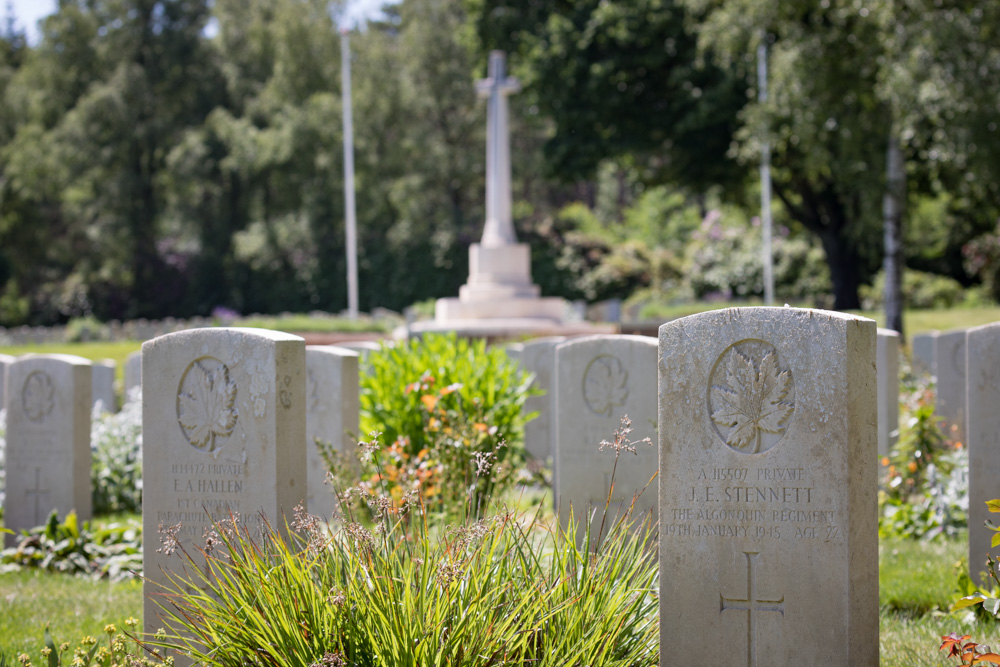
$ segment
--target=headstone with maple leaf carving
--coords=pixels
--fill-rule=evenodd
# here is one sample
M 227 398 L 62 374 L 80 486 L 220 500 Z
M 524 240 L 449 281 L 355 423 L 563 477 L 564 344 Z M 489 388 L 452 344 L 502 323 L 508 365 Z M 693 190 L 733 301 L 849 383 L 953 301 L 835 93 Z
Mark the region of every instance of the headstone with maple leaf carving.
M 6 454 L 6 503 L 4 519 L 7 528 L 17 531 L 43 525 L 53 509 L 62 517 L 74 509 L 81 521 L 90 519 L 92 510 L 90 477 L 91 459 L 90 443 L 92 366 L 89 360 L 70 355 L 31 355 L 21 356 L 7 367 L 5 392 L 7 409 Z M 13 544 L 15 537 L 7 534 L 6 543 Z
M 144 496 L 143 500 L 144 558 L 144 626 L 149 633 L 170 625 L 157 603 L 164 601 L 156 596 L 168 582 L 165 571 L 180 571 L 184 564 L 180 554 L 164 547 L 162 529 L 177 527 L 173 532 L 178 544 L 198 560 L 197 546 L 204 546 L 204 535 L 216 522 L 228 520 L 233 512 L 254 531 L 264 517 L 278 529 L 291 519 L 295 506 L 306 501 L 306 372 L 304 339 L 292 335 L 260 329 L 214 328 L 174 332 L 147 342 L 142 347 Z
M 700 664 L 748 666 L 815 664 L 819 655 L 824 663 L 853 667 L 878 665 L 877 443 L 876 328 L 873 320 L 819 310 L 784 308 L 736 308 L 705 313 L 666 323 L 659 330 L 659 416 L 660 616 L 662 664 Z M 711 642 L 691 642 L 692 636 L 711 637 Z
M 325 445 L 341 455 L 342 464 L 355 467 L 358 461 L 355 450 L 359 435 L 360 396 L 359 375 L 359 353 L 342 347 L 316 345 L 306 347 L 307 381 L 306 392 L 307 414 L 306 440 L 307 456 L 307 479 L 308 491 L 306 508 L 311 513 L 329 521 L 336 507 L 335 489 L 327 482 L 326 475 L 329 468 L 320 448 Z
M 598 509 L 592 532 L 596 537 L 605 505 L 610 501 L 606 526 L 635 501 L 636 516 L 650 511 L 655 521 L 657 460 L 655 448 L 639 441 L 656 435 L 656 386 L 657 342 L 651 337 L 624 335 L 603 335 L 571 339 L 555 347 L 554 476 L 554 494 L 562 525 L 566 527 L 571 510 L 583 533 L 586 527 L 583 517 L 592 509 Z M 615 432 L 621 429 L 625 415 L 631 420 L 631 431 L 615 444 Z M 603 440 L 610 444 L 601 447 Z

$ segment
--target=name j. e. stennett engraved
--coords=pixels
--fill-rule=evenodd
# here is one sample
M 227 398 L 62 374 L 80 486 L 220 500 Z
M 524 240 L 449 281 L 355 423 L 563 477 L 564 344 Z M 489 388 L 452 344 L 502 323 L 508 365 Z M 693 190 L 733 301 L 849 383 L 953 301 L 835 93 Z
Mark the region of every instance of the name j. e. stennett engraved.
M 734 486 L 719 488 L 708 486 L 692 486 L 690 492 L 685 500 L 691 502 L 728 502 L 743 503 L 766 502 L 795 503 L 812 503 L 811 487 L 776 487 Z

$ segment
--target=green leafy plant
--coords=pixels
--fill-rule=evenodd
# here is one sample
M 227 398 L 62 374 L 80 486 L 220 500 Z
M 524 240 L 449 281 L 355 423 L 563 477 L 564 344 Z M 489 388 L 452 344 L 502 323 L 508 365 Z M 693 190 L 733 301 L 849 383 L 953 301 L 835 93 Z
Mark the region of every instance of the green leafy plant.
M 114 580 L 130 577 L 132 572 L 142 572 L 141 526 L 136 523 L 121 524 L 115 523 L 92 530 L 88 521 L 80 527 L 76 513 L 71 511 L 61 523 L 56 512 L 52 513 L 45 525 L 22 533 L 15 546 L 0 551 L 0 573 L 25 568 L 37 568 L 42 570 L 91 576 L 97 578 L 107 577 Z
M 879 493 L 880 538 L 892 536 L 929 539 L 944 535 L 955 535 L 968 524 L 968 454 L 961 443 L 948 441 L 939 425 L 940 420 L 934 413 L 934 392 L 929 380 L 906 373 L 903 378 L 905 387 L 899 439 L 889 456 L 882 460 L 884 472 L 883 486 Z
M 453 335 L 433 335 L 369 355 L 361 379 L 362 432 L 379 432 L 388 444 L 387 456 L 379 467 L 369 457 L 362 460 L 362 478 L 371 484 L 386 487 L 385 493 L 399 502 L 405 493 L 419 490 L 429 509 L 460 516 L 470 511 L 479 517 L 486 508 L 488 496 L 502 494 L 516 479 L 525 462 L 522 411 L 532 377 L 522 372 L 501 349 L 487 349 L 484 341 L 471 342 Z M 465 490 L 475 487 L 470 502 Z
M 97 515 L 121 512 L 141 513 L 142 491 L 142 413 L 141 390 L 133 389 L 119 413 L 95 412 L 91 424 L 91 482 L 93 510 Z
M 255 529 L 233 517 L 217 524 L 201 549 L 187 551 L 166 533 L 162 541 L 185 565 L 171 570 L 159 600 L 173 630 L 145 640 L 146 645 L 182 653 L 205 665 L 233 667 L 250 664 L 287 665 L 531 665 L 540 667 L 570 664 L 619 667 L 655 664 L 658 656 L 658 572 L 651 524 L 632 517 L 630 510 L 608 523 L 604 538 L 591 540 L 589 516 L 580 543 L 573 518 L 565 530 L 499 506 L 486 517 L 449 526 L 434 522 L 418 494 L 409 494 L 398 502 L 366 485 L 339 494 L 343 515 L 334 528 L 298 508 L 292 525 L 276 531 L 265 521 Z M 374 518 L 374 526 L 363 524 L 354 511 L 363 504 Z M 366 443 L 374 460 L 384 455 L 373 443 Z

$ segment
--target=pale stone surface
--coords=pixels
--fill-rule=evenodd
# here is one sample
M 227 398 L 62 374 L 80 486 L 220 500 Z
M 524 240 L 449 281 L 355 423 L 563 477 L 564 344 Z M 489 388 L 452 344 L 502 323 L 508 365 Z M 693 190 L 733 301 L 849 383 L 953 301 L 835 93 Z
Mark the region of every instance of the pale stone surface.
M 969 459 L 969 555 L 970 573 L 977 582 L 984 584 L 993 583 L 979 577 L 979 573 L 985 570 L 986 556 L 1000 557 L 1000 548 L 990 548 L 993 532 L 983 526 L 987 518 L 997 525 L 996 515 L 988 512 L 986 501 L 1000 498 L 1000 399 L 1000 322 L 969 329 L 967 333 L 968 389 L 967 440 Z
M 529 454 L 543 462 L 553 456 L 555 397 L 554 399 L 555 369 L 555 347 L 566 341 L 565 337 L 548 337 L 530 340 L 523 344 L 520 356 L 520 361 L 523 369 L 535 375 L 531 387 L 544 391 L 543 395 L 529 396 L 525 402 L 523 414 L 538 413 L 536 417 L 525 424 L 524 433 L 525 446 Z
M 0 409 L 5 409 L 6 406 L 5 401 L 5 391 L 4 387 L 5 383 L 5 374 L 6 368 L 16 360 L 16 357 L 4 354 L 0 354 Z
M 935 339 L 935 350 L 936 404 L 935 408 L 936 414 L 945 420 L 943 427 L 948 437 L 954 440 L 964 442 L 966 399 L 966 372 L 965 363 L 966 329 L 938 333 Z
M 262 512 L 276 529 L 292 520 L 293 508 L 306 500 L 306 372 L 304 339 L 289 334 L 261 329 L 215 328 L 172 333 L 143 344 L 142 376 L 150 379 L 143 387 L 143 489 L 144 626 L 147 633 L 168 625 L 153 595 L 166 580 L 162 570 L 178 571 L 183 562 L 178 554 L 157 553 L 161 546 L 157 528 L 181 525 L 176 538 L 195 557 L 193 546 L 204 544 L 203 532 L 235 511 L 250 526 L 257 527 Z
M 4 521 L 7 528 L 18 531 L 43 524 L 54 508 L 62 518 L 74 509 L 81 522 L 91 518 L 91 488 L 90 483 L 91 361 L 71 355 L 31 355 L 21 356 L 7 368 L 6 381 L 8 403 L 6 442 L 6 504 Z M 14 536 L 6 535 L 7 545 L 12 544 Z
M 614 450 L 599 451 L 599 442 L 611 440 L 624 414 L 631 418 L 633 431 L 631 437 L 634 441 L 656 436 L 656 375 L 657 341 L 651 337 L 635 336 L 593 336 L 569 340 L 556 347 L 554 478 L 553 489 L 562 524 L 566 526 L 571 504 L 575 518 L 585 527 L 581 518 L 590 506 L 598 509 L 598 517 L 602 514 L 609 489 L 614 461 Z M 622 453 L 617 465 L 609 517 L 617 516 L 653 478 L 657 468 L 656 448 L 642 443 L 635 454 Z M 635 504 L 637 514 L 649 511 L 656 513 L 656 484 L 654 479 Z
M 912 340 L 912 361 L 915 370 L 919 372 L 934 375 L 936 372 L 936 363 L 935 359 L 937 331 L 934 331 L 914 336 Z
M 126 398 L 133 387 L 141 387 L 142 371 L 142 350 L 129 354 L 126 359 L 124 369 L 124 394 Z
M 878 390 L 878 454 L 880 458 L 887 456 L 898 438 L 899 402 L 899 333 L 893 330 L 878 328 L 877 333 L 877 350 L 876 355 Z
M 356 445 L 359 429 L 359 354 L 352 350 L 331 346 L 306 346 L 307 384 L 306 390 L 307 410 L 306 421 L 307 475 L 308 493 L 306 507 L 310 513 L 329 520 L 337 505 L 334 490 L 324 481 L 328 467 L 316 443 L 317 439 L 329 444 L 342 455 L 345 464 L 357 464 Z
M 92 369 L 92 400 L 95 407 L 100 402 L 103 412 L 117 412 L 117 402 L 114 387 L 116 365 L 113 360 L 105 359 L 94 363 Z
M 358 353 L 361 363 L 365 360 L 370 352 L 378 352 L 381 348 L 380 343 L 369 341 L 349 341 L 345 342 L 336 343 L 335 347 L 352 351 Z
M 660 485 L 660 591 L 661 665 L 804 665 L 875 666 L 879 659 L 878 621 L 876 327 L 872 320 L 825 311 L 785 308 L 740 308 L 703 313 L 668 323 L 660 327 L 659 413 Z M 712 641 L 693 641 L 691 637 L 711 637 Z

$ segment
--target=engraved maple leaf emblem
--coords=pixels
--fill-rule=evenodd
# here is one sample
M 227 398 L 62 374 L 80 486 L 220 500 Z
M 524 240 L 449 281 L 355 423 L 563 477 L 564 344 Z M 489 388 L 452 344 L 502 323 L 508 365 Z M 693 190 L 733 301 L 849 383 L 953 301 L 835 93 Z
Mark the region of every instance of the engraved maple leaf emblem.
M 594 412 L 610 416 L 614 407 L 623 406 L 629 394 L 627 386 L 628 373 L 624 368 L 620 360 L 609 355 L 601 355 L 592 360 L 585 373 L 584 382 L 584 399 Z
M 234 407 L 237 387 L 229 378 L 228 369 L 220 363 L 216 368 L 210 369 L 202 360 L 194 364 L 184 384 L 187 391 L 182 391 L 179 396 L 179 420 L 186 433 L 191 444 L 201 450 L 214 451 L 216 438 L 230 436 L 237 422 L 238 412 Z
M 50 378 L 44 373 L 36 371 L 30 374 L 26 380 L 22 392 L 22 403 L 25 414 L 31 421 L 39 422 L 54 409 L 54 387 Z
M 787 427 L 786 423 L 794 409 L 794 404 L 787 400 L 791 387 L 791 373 L 779 370 L 776 354 L 772 351 L 767 351 L 756 365 L 753 359 L 732 348 L 726 364 L 726 385 L 713 385 L 711 390 L 716 408 L 710 416 L 717 425 L 730 428 L 724 439 L 730 447 L 746 453 L 758 453 L 761 449 L 762 434 L 783 434 Z

